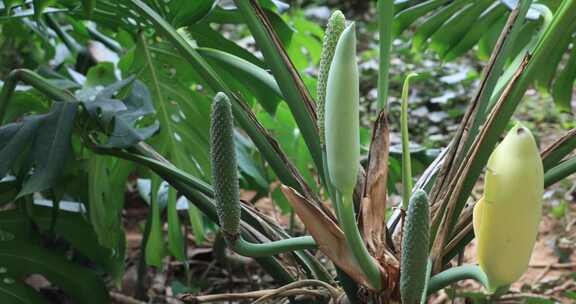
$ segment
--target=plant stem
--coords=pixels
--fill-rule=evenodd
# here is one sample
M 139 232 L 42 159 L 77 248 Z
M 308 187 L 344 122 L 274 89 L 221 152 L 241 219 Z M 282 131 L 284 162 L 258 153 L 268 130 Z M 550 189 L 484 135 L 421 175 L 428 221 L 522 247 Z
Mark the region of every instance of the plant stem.
M 6 110 L 8 108 L 10 100 L 15 90 L 18 81 L 21 81 L 33 87 L 50 98 L 50 99 L 68 102 L 76 102 L 75 98 L 70 94 L 53 86 L 45 79 L 33 71 L 26 69 L 15 69 L 10 72 L 6 78 L 0 94 L 0 123 L 3 123 Z
M 411 195 L 413 184 L 412 177 L 411 160 L 409 143 L 410 144 L 408 128 L 408 105 L 410 89 L 410 81 L 418 75 L 415 73 L 410 73 L 406 78 L 403 85 L 401 109 L 401 129 L 402 151 L 402 206 L 403 210 L 407 210 L 409 201 Z
M 389 83 L 389 70 L 391 53 L 392 35 L 392 28 L 394 9 L 394 0 L 378 0 L 377 8 L 378 14 L 379 40 L 379 63 L 378 86 L 378 109 L 381 110 L 387 111 Z
M 381 274 L 378 264 L 370 254 L 366 247 L 359 231 L 354 210 L 354 206 L 352 198 L 352 193 L 348 194 L 344 194 L 337 192 L 336 197 L 340 212 L 340 225 L 345 235 L 348 244 L 362 270 L 370 282 L 372 288 L 379 290 L 381 289 Z
M 567 160 L 562 162 L 554 167 L 546 171 L 544 176 L 544 180 L 545 188 L 555 183 L 576 172 L 576 157 L 572 157 Z
M 300 250 L 313 249 L 317 248 L 315 241 L 311 236 L 304 236 L 300 237 L 296 237 L 265 243 L 252 243 L 247 241 L 241 237 L 236 240 L 233 244 L 228 243 L 234 251 L 241 255 L 252 257 L 260 257 L 271 256 L 283 253 Z
M 479 266 L 475 265 L 461 265 L 463 266 L 454 267 L 446 270 L 431 277 L 429 283 L 428 287 L 427 294 L 431 294 L 444 288 L 456 282 L 467 279 L 472 279 L 483 285 L 486 288 L 488 288 L 488 279 L 485 273 L 481 270 Z
M 191 187 L 196 191 L 200 191 L 203 195 L 214 196 L 213 190 L 210 186 L 185 173 L 170 165 L 167 165 L 158 161 L 147 157 L 125 152 L 120 150 L 93 148 L 95 152 L 107 154 L 133 161 L 145 165 L 167 180 L 179 181 L 186 184 Z M 267 243 L 248 243 L 240 237 L 237 240 L 230 243 L 231 247 L 238 253 L 245 256 L 258 257 L 275 255 L 281 253 L 305 249 L 315 249 L 317 247 L 312 237 L 308 236 L 303 236 L 275 241 Z M 210 209 L 216 207 L 211 203 Z M 201 208 L 203 212 L 207 211 Z M 210 211 L 215 213 L 215 210 Z

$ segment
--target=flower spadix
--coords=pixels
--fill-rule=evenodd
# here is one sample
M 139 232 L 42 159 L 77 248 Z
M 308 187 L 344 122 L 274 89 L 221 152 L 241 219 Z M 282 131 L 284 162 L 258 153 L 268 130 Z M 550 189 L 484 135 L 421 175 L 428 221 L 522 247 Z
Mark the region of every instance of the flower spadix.
M 359 78 L 356 57 L 356 47 L 355 24 L 351 23 L 344 30 L 339 38 L 329 72 L 326 89 L 325 120 L 325 138 L 328 170 L 331 184 L 341 193 L 351 194 L 356 184 L 360 153 L 359 132 Z

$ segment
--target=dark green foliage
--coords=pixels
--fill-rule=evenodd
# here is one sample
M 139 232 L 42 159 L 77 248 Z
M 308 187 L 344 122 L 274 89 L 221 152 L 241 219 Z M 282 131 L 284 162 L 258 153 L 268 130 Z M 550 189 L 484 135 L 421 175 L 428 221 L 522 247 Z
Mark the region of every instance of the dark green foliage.
M 30 210 L 30 214 L 26 214 L 23 210 L 15 209 L 4 211 L 0 213 L 0 279 L 0 303 L 45 303 L 40 293 L 33 289 L 28 288 L 23 279 L 30 274 L 41 274 L 52 283 L 63 289 L 66 294 L 76 303 L 110 303 L 108 292 L 104 282 L 95 272 L 83 267 L 67 256 L 87 258 L 95 268 L 106 270 L 116 280 L 122 277 L 124 256 L 122 252 L 118 252 L 114 257 L 112 251 L 99 245 L 97 238 L 92 228 L 81 213 L 58 210 L 57 220 L 53 218 L 54 214 L 51 207 L 34 206 Z
M 400 287 L 402 300 L 404 304 L 420 303 L 425 286 L 426 278 L 430 234 L 429 213 L 429 206 L 426 194 L 423 190 L 417 190 L 411 198 L 409 203 L 403 235 L 402 246 Z
M 70 139 L 78 104 L 72 103 L 59 102 L 53 104 L 51 111 L 46 114 L 26 117 L 22 122 L 5 125 L 0 130 L 0 172 L 0 179 L 7 175 L 10 169 L 26 174 L 30 168 L 34 168 L 30 177 L 24 181 L 21 191 L 19 196 L 46 190 L 56 185 L 65 165 L 72 153 Z
M 233 120 L 230 101 L 224 93 L 218 93 L 215 97 L 213 102 L 210 133 L 211 137 L 211 146 L 212 174 L 214 186 L 216 204 L 220 223 L 223 231 L 228 240 L 236 240 L 239 234 L 240 210 L 237 162 L 234 148 L 233 133 Z
M 126 148 L 148 138 L 157 132 L 160 126 L 159 121 L 154 121 L 147 125 L 142 126 L 141 120 L 146 117 L 155 113 L 150 92 L 146 86 L 140 81 L 134 81 L 133 76 L 129 78 L 116 82 L 102 89 L 98 94 L 94 96 L 93 100 L 89 99 L 84 100 L 83 104 L 92 118 L 100 121 L 110 134 L 107 141 L 101 146 L 112 148 Z M 123 90 L 132 84 L 128 96 L 120 100 L 118 99 L 119 91 Z

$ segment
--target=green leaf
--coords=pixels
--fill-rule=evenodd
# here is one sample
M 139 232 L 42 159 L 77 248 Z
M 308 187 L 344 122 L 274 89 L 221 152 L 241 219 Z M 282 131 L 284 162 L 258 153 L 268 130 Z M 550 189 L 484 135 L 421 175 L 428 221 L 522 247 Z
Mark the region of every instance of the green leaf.
M 40 17 L 43 12 L 51 2 L 50 0 L 33 0 L 34 12 L 34 18 L 38 21 Z
M 478 17 L 494 0 L 479 0 L 481 1 L 476 1 L 465 7 L 444 23 L 442 27 L 432 35 L 430 47 L 443 58 L 447 51 L 457 43 L 477 20 Z
M 86 77 L 86 81 L 83 85 L 89 87 L 104 86 L 108 86 L 118 81 L 115 74 L 115 68 L 113 62 L 101 62 L 94 66 L 89 69 Z
M 15 91 L 10 100 L 10 104 L 6 111 L 4 118 L 4 123 L 15 122 L 23 117 L 23 116 L 32 115 L 48 112 L 50 108 L 45 99 L 36 93 L 32 89 L 27 91 Z
M 241 47 L 234 42 L 226 38 L 220 33 L 214 30 L 207 24 L 198 24 L 193 26 L 189 27 L 187 31 L 197 44 L 200 47 L 204 48 L 217 49 L 238 57 L 262 68 L 266 68 L 266 64 L 259 59 L 251 52 Z
M 175 27 L 177 28 L 188 25 L 192 25 L 199 21 L 211 12 L 215 5 L 215 0 L 194 1 L 182 0 L 176 1 L 170 1 L 169 3 L 170 11 L 175 13 L 171 23 Z
M 445 61 L 449 61 L 459 57 L 472 48 L 481 38 L 489 27 L 503 17 L 508 11 L 504 5 L 497 3 L 483 13 L 463 36 L 460 40 L 451 46 L 444 59 Z
M 85 14 L 90 17 L 94 9 L 96 4 L 96 0 L 82 0 L 82 4 Z
M 178 211 L 176 207 L 177 203 L 177 193 L 175 189 L 171 187 L 168 191 L 168 206 L 167 210 L 168 218 L 168 248 L 173 256 L 180 261 L 186 261 L 185 250 L 185 245 L 184 236 L 182 232 L 182 228 L 178 214 Z
M 109 132 L 109 136 L 106 142 L 102 144 L 103 147 L 124 148 L 129 147 L 148 138 L 157 132 L 160 126 L 158 121 L 149 123 L 144 119 L 155 113 L 150 92 L 146 86 L 140 81 L 134 81 L 132 77 L 116 82 L 106 87 L 97 93 L 94 98 L 83 97 L 83 104 L 91 117 L 96 120 L 100 121 Z M 133 85 L 129 93 L 122 101 L 113 97 L 120 91 L 128 87 L 133 81 Z
M 124 258 L 123 249 L 115 252 L 100 245 L 93 229 L 83 216 L 82 214 L 60 210 L 57 218 L 54 223 L 52 207 L 44 207 L 35 205 L 32 209 L 31 214 L 31 218 L 38 226 L 41 233 L 52 233 L 63 238 L 71 244 L 72 248 L 84 256 L 105 269 L 116 280 L 120 279 L 124 270 Z M 30 224 L 30 218 L 18 209 L 14 209 L 0 212 L 0 225 L 4 231 L 11 233 L 18 239 L 34 239 L 35 235 Z M 53 228 L 51 224 L 55 224 Z
M 488 28 L 484 34 L 479 41 L 478 46 L 478 51 L 477 53 L 479 58 L 483 60 L 488 60 L 495 46 L 501 32 L 505 25 L 508 18 L 505 16 L 503 16 Z
M 53 104 L 51 112 L 45 115 L 39 125 L 31 148 L 30 157 L 34 170 L 30 178 L 25 181 L 22 189 L 18 196 L 20 197 L 29 194 L 46 190 L 52 187 L 57 183 L 65 164 L 72 155 L 71 142 L 71 138 L 73 126 L 78 104 L 76 103 L 58 102 Z
M 283 102 L 279 104 L 275 117 L 270 116 L 268 113 L 262 111 L 257 113 L 257 117 L 264 127 L 271 131 L 278 140 L 283 150 L 288 151 L 292 151 L 289 156 L 291 160 L 297 168 L 313 191 L 317 191 L 318 190 L 314 175 L 310 167 L 312 159 L 296 123 L 287 104 Z
M 20 280 L 13 279 L 9 274 L 0 275 L 0 296 L 3 304 L 49 304 L 46 299 L 39 294 L 36 290 Z
M 239 132 L 235 132 L 235 148 L 237 157 L 238 165 L 241 171 L 254 179 L 255 182 L 262 188 L 268 190 L 269 185 L 269 181 L 265 178 L 265 170 L 258 164 L 256 159 L 252 156 L 258 152 L 254 145 L 245 138 Z
M 52 283 L 63 289 L 76 303 L 96 304 L 109 303 L 110 301 L 106 287 L 102 280 L 92 272 L 66 260 L 62 254 L 54 252 L 42 247 L 24 241 L 16 240 L 0 242 L 0 260 L 8 272 L 19 278 L 32 274 L 38 273 L 43 275 Z
M 132 164 L 125 161 L 107 156 L 96 155 L 92 155 L 89 161 L 88 170 L 89 181 L 88 185 L 89 191 L 89 210 L 90 220 L 98 237 L 98 242 L 109 249 L 117 250 L 124 235 L 121 213 L 124 203 L 124 195 L 126 188 L 126 183 Z
M 32 117 L 26 117 L 24 121 L 25 122 L 8 124 L 0 128 L 0 146 L 2 146 L 0 153 L 0 178 L 5 177 L 8 172 L 14 165 L 19 156 L 26 148 L 30 146 L 42 119 L 38 116 L 34 116 Z
M 411 24 L 418 18 L 441 6 L 445 4 L 449 0 L 427 0 L 429 1 L 422 2 L 403 10 L 394 16 L 393 31 L 393 36 L 395 37 L 399 35 Z
M 557 73 L 559 63 L 561 60 L 563 55 L 568 48 L 571 41 L 573 40 L 571 35 L 567 35 L 560 40 L 551 53 L 547 60 L 547 64 L 540 67 L 540 70 L 535 80 L 535 86 L 540 89 L 548 91 L 551 86 L 552 81 L 554 77 Z M 569 28 L 571 33 L 576 27 L 576 23 L 573 23 Z
M 319 137 L 315 122 L 316 116 L 313 101 L 299 74 L 286 52 L 283 45 L 278 40 L 282 34 L 276 31 L 279 30 L 271 27 L 272 21 L 261 14 L 261 8 L 257 2 L 249 2 L 236 0 L 235 2 L 242 15 L 266 61 L 270 66 L 272 73 L 277 81 L 311 155 L 319 174 L 323 179 L 323 167 Z
M 552 89 L 552 95 L 554 98 L 555 105 L 561 110 L 567 112 L 571 112 L 572 108 L 571 101 L 572 101 L 573 89 L 574 82 L 576 78 L 576 40 L 572 38 L 573 44 L 569 59 L 560 73 L 556 77 L 553 84 Z
M 241 86 L 232 86 L 239 90 L 247 89 L 248 93 L 253 94 L 267 112 L 273 115 L 280 100 L 283 98 L 280 89 L 273 76 L 263 69 L 241 58 L 225 52 L 213 49 L 208 49 L 204 48 L 197 51 L 221 74 L 225 74 L 232 79 L 241 80 L 236 82 Z
M 455 1 L 444 7 L 427 18 L 419 27 L 416 31 L 412 44 L 413 50 L 422 50 L 425 45 L 428 38 L 434 34 L 450 17 L 467 3 L 467 0 L 455 0 Z

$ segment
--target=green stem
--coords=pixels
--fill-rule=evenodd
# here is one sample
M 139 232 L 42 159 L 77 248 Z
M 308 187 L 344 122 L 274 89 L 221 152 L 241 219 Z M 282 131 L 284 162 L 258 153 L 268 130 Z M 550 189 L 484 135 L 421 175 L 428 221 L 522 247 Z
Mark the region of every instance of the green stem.
M 86 27 L 89 34 L 92 39 L 101 43 L 105 46 L 109 48 L 111 50 L 121 55 L 124 51 L 120 44 L 116 41 L 103 34 L 97 30 L 90 27 Z
M 483 285 L 486 288 L 488 288 L 488 279 L 485 273 L 481 270 L 479 266 L 475 265 L 461 265 L 463 266 L 454 267 L 446 270 L 431 277 L 429 283 L 428 287 L 427 294 L 431 294 L 436 292 L 454 283 L 459 281 L 468 279 L 472 279 Z
M 544 178 L 545 188 L 555 183 L 576 172 L 576 157 L 573 157 L 565 161 L 546 171 Z
M 403 187 L 402 192 L 402 208 L 407 211 L 409 200 L 411 195 L 413 184 L 412 177 L 411 160 L 409 143 L 410 145 L 408 126 L 408 107 L 410 88 L 410 82 L 412 78 L 417 77 L 417 73 L 410 73 L 406 78 L 403 85 L 401 107 L 401 129 L 402 151 L 402 183 Z
M 153 170 L 164 179 L 181 182 L 209 197 L 213 197 L 213 190 L 210 186 L 183 172 L 174 167 L 153 159 L 147 157 L 125 152 L 121 150 L 105 149 L 94 147 L 92 149 L 96 152 L 111 155 L 136 162 L 146 166 Z M 230 243 L 233 250 L 242 255 L 254 257 L 258 257 L 275 255 L 281 253 L 305 249 L 316 249 L 317 247 L 312 237 L 308 236 L 304 236 L 280 240 L 267 243 L 251 243 L 247 242 L 241 238 Z M 207 208 L 215 208 L 214 204 L 210 204 L 201 208 L 204 213 Z M 216 212 L 211 210 L 210 213 Z
M 392 36 L 392 25 L 394 18 L 394 0 L 378 0 L 377 10 L 378 12 L 379 40 L 379 63 L 378 86 L 378 110 L 387 110 L 389 83 L 389 72 L 391 52 Z
M 265 243 L 252 243 L 245 240 L 241 237 L 230 245 L 235 252 L 241 255 L 252 257 L 258 257 L 271 256 L 283 253 L 301 250 L 312 249 L 316 249 L 317 247 L 314 239 L 310 236 L 304 236 L 302 237 L 297 237 Z
M 82 51 L 82 47 L 67 33 L 63 29 L 54 19 L 51 14 L 45 14 L 44 17 L 48 25 L 57 35 L 62 41 L 67 48 L 71 53 L 78 53 Z
M 144 156 L 132 153 L 128 153 L 122 150 L 94 147 L 91 149 L 99 153 L 106 154 L 132 161 L 145 166 L 155 171 L 163 174 L 163 176 L 168 176 L 175 180 L 179 180 L 189 185 L 198 191 L 205 195 L 212 198 L 214 195 L 214 191 L 210 185 L 183 171 L 170 164 L 170 165 L 154 159 Z
M 33 87 L 51 99 L 68 102 L 76 102 L 75 98 L 70 94 L 53 86 L 45 79 L 33 71 L 26 69 L 15 69 L 10 72 L 6 78 L 0 94 L 0 123 L 2 123 L 11 98 L 15 90 L 18 81 L 21 81 Z
M 352 193 L 348 194 L 342 194 L 337 192 L 336 197 L 340 212 L 340 225 L 345 235 L 348 244 L 361 269 L 368 279 L 373 288 L 377 290 L 381 290 L 381 276 L 380 269 L 376 260 L 369 253 L 365 245 L 357 225 L 352 197 Z

